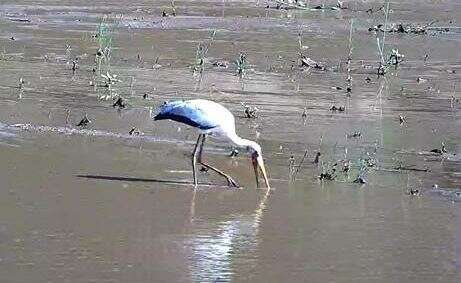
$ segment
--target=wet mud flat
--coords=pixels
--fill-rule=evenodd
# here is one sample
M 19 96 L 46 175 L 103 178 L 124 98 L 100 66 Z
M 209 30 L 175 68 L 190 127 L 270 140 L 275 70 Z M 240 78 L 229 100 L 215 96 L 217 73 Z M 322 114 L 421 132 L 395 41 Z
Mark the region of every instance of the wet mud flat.
M 342 7 L 333 1 L 311 1 L 308 6 L 294 6 L 286 1 L 120 1 L 5 1 L 0 2 L 0 251 L 0 277 L 2 282 L 323 282 L 459 282 L 461 171 L 460 73 L 461 69 L 461 4 L 456 1 L 403 1 L 386 3 L 378 1 L 345 1 Z M 251 165 L 244 151 L 231 158 L 232 148 L 215 142 L 206 147 L 205 159 L 237 178 L 244 189 L 227 189 L 225 181 L 208 172 L 200 172 L 200 189 L 193 191 L 190 155 L 197 137 L 195 130 L 175 123 L 151 121 L 152 112 L 166 100 L 204 98 L 222 103 L 235 114 L 239 135 L 260 142 L 274 190 L 255 189 Z

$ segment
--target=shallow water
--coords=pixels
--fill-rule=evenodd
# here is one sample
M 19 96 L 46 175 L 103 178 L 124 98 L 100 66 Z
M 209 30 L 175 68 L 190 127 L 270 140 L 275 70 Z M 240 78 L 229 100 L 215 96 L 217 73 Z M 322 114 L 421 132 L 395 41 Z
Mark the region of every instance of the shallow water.
M 378 59 L 375 36 L 367 27 L 384 22 L 383 12 L 365 13 L 371 7 L 377 8 L 383 3 L 351 1 L 347 10 L 306 12 L 267 9 L 265 1 L 204 1 L 176 1 L 178 17 L 160 18 L 161 11 L 170 7 L 169 1 L 136 1 L 111 3 L 107 1 L 5 1 L 0 3 L 0 205 L 0 282 L 365 282 L 459 282 L 460 254 L 461 130 L 460 103 L 451 99 L 459 97 L 461 35 L 459 29 L 422 35 L 386 34 L 386 41 L 406 56 L 402 66 L 379 78 L 371 72 Z M 191 186 L 190 156 L 197 132 L 177 123 L 151 121 L 151 111 L 165 100 L 195 98 L 199 97 L 221 102 L 235 114 L 240 135 L 260 142 L 274 191 L 256 190 L 251 165 L 244 153 L 235 158 L 228 157 L 232 148 L 212 141 L 207 145 L 205 158 L 238 179 L 245 189 L 227 189 L 224 180 L 209 173 L 199 173 L 202 185 L 195 193 Z M 435 26 L 456 26 L 460 21 L 461 7 L 458 1 L 402 1 L 391 4 L 390 23 L 423 23 L 437 19 Z M 122 80 L 110 89 L 127 99 L 128 107 L 120 110 L 112 108 L 113 101 L 99 99 L 110 92 L 108 88 L 91 85 L 97 41 L 93 37 L 102 18 L 106 14 L 114 46 L 109 69 Z M 212 30 L 217 30 L 206 59 L 230 61 L 227 70 L 207 63 L 201 81 L 191 73 L 197 44 L 209 40 Z M 329 66 L 329 71 L 299 71 L 296 65 L 299 48 L 297 34 L 302 29 L 306 55 Z M 333 87 L 345 87 L 344 63 L 348 53 L 349 19 L 354 18 L 352 65 L 353 90 L 350 97 Z M 335 181 L 319 181 L 319 173 L 346 158 L 352 163 L 350 173 L 339 173 Z M 242 80 L 236 74 L 232 63 L 241 51 L 246 52 L 251 68 Z M 378 163 L 364 174 L 366 185 L 352 183 L 358 173 L 360 160 L 372 156 Z M 257 119 L 245 119 L 241 101 L 261 108 Z M 307 149 L 308 154 L 294 180 L 290 175 L 290 155 L 298 165 Z M 85 130 L 74 126 L 87 114 L 92 122 Z M 439 155 L 428 152 L 440 147 L 443 141 L 449 153 Z M 78 56 L 80 68 L 73 74 L 71 61 Z M 329 111 L 332 105 L 347 107 L 344 113 Z M 312 163 L 316 151 L 322 152 L 319 166 Z M 142 132 L 140 136 L 127 134 L 134 126 Z M 406 116 L 406 122 L 400 126 L 399 115 Z M 360 138 L 346 137 L 359 130 Z M 398 166 L 418 170 L 394 170 Z M 307 109 L 307 121 L 300 115 Z M 20 89 L 19 77 L 25 81 Z

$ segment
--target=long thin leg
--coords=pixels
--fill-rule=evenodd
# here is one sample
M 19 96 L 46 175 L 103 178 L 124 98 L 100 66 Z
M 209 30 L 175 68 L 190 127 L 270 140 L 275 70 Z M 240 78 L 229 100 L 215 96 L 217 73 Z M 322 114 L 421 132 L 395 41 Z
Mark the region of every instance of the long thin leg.
M 196 167 L 198 152 L 200 140 L 202 138 L 202 134 L 200 134 L 195 145 L 192 155 L 192 166 L 193 172 L 194 186 L 196 189 L 198 185 L 197 176 L 197 172 Z M 203 145 L 203 142 L 202 143 Z
M 238 183 L 230 176 L 226 174 L 218 169 L 210 165 L 209 165 L 202 161 L 202 153 L 204 144 L 206 139 L 206 135 L 203 135 L 203 137 L 201 143 L 199 147 L 198 154 L 198 163 L 207 168 L 215 172 L 224 177 L 228 181 L 228 185 L 234 187 L 239 187 Z

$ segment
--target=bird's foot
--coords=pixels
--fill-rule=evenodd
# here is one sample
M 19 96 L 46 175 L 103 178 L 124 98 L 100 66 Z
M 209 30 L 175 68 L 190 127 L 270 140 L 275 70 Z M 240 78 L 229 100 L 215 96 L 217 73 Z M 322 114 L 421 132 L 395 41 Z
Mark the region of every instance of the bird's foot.
M 239 188 L 240 187 L 239 185 L 233 178 L 228 176 L 229 177 L 226 177 L 228 182 L 228 186 L 231 187 Z

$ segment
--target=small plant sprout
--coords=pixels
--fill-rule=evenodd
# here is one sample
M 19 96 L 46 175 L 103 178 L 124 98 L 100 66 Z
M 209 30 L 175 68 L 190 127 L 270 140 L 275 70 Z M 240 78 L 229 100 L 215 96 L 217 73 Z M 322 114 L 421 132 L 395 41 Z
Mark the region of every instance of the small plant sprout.
M 193 67 L 192 65 L 193 74 L 195 75 L 199 74 L 202 75 L 205 69 L 206 56 L 210 48 L 214 41 L 214 39 L 216 35 L 216 31 L 214 29 L 211 33 L 210 37 L 208 40 L 208 42 L 200 43 L 197 46 L 195 60 Z
M 303 42 L 302 35 L 303 37 L 302 32 L 301 30 L 298 34 L 298 43 L 299 49 L 300 51 L 309 49 L 309 46 L 305 45 L 303 45 L 303 44 L 302 40 Z
M 305 120 L 306 120 L 308 116 L 307 111 L 307 107 L 304 107 L 303 111 L 301 115 L 301 117 Z
M 405 56 L 403 54 L 399 53 L 398 49 L 392 49 L 391 53 L 387 62 L 388 65 L 392 65 L 396 66 L 400 64 Z
M 248 63 L 247 61 L 246 54 L 241 52 L 235 62 L 237 74 L 242 77 L 244 76 L 246 71 L 248 67 Z
M 159 63 L 159 60 L 160 56 L 157 56 L 154 63 L 152 67 L 154 70 L 159 69 L 163 66 Z
M 346 9 L 346 7 L 344 5 L 344 1 L 337 0 L 336 6 L 334 6 L 338 9 Z
M 389 8 L 390 4 L 388 0 L 384 11 L 385 15 L 385 21 L 384 26 L 380 25 L 376 28 L 371 28 L 368 30 L 382 31 L 382 37 L 381 41 L 378 35 L 377 38 L 377 45 L 378 51 L 380 58 L 380 62 L 377 71 L 378 76 L 385 75 L 390 66 L 394 66 L 396 67 L 403 61 L 404 55 L 400 53 L 398 49 L 392 49 L 390 55 L 386 56 L 385 48 L 385 44 L 386 34 L 388 31 L 387 24 L 388 26 Z M 400 24 L 396 30 L 398 32 L 405 29 Z
M 350 171 L 350 167 L 351 165 L 349 160 L 345 159 L 344 161 L 343 159 L 343 167 L 342 171 L 345 173 L 348 173 Z
M 200 44 L 198 44 L 196 52 L 196 56 L 194 65 L 193 66 L 193 71 L 194 75 L 203 73 L 205 68 L 205 51 L 204 47 Z
M 72 70 L 75 75 L 76 70 L 79 68 L 78 62 L 78 58 L 76 58 L 76 59 L 72 61 Z
M 175 17 L 176 15 L 176 7 L 174 3 L 174 0 L 172 0 L 170 3 L 171 8 L 170 11 L 171 12 L 168 12 L 165 10 L 162 11 L 162 17 L 167 17 L 171 16 Z
M 404 125 L 406 122 L 406 117 L 401 114 L 399 116 L 399 121 L 400 125 Z
M 365 176 L 368 171 L 369 167 L 367 162 L 367 158 L 363 159 L 364 158 L 360 158 L 358 161 L 358 171 L 357 176 L 352 183 L 365 184 L 366 182 Z
M 103 74 L 101 74 L 101 77 L 104 78 L 104 86 L 106 87 L 110 87 L 110 86 L 119 82 L 121 82 L 121 80 L 117 79 L 117 75 L 113 74 L 110 74 L 108 70 L 105 75 Z
M 24 93 L 24 88 L 25 82 L 21 76 L 19 79 L 18 87 L 19 91 L 17 99 L 22 99 L 22 97 Z
M 176 16 L 177 13 L 176 8 L 174 1 L 175 0 L 171 0 L 170 5 L 171 5 L 172 13 L 173 16 Z

